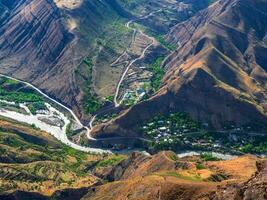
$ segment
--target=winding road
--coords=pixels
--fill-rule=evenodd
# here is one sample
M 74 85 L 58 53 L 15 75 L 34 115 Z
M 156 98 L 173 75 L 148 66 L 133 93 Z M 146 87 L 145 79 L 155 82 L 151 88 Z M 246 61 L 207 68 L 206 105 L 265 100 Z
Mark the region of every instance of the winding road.
M 133 23 L 140 20 L 146 19 L 152 16 L 157 13 L 162 11 L 162 9 L 158 9 L 160 10 L 154 11 L 142 17 L 138 18 L 137 19 L 128 21 L 125 25 L 128 28 L 132 29 L 133 31 L 130 46 L 134 42 L 137 31 L 139 31 L 141 35 L 143 35 L 151 40 L 152 42 L 144 49 L 139 57 L 135 59 L 130 62 L 129 61 L 125 61 L 126 63 L 126 68 L 123 73 L 117 85 L 116 90 L 114 97 L 114 103 L 115 107 L 119 107 L 123 101 L 124 99 L 123 97 L 119 102 L 118 98 L 121 86 L 131 66 L 136 62 L 144 58 L 146 53 L 150 47 L 154 45 L 156 42 L 155 38 L 151 37 L 147 35 L 143 32 L 140 30 L 135 29 L 137 28 L 132 28 L 131 25 Z M 89 124 L 90 129 L 87 131 L 87 135 L 88 139 L 95 139 L 90 136 L 90 133 L 93 128 L 93 124 L 97 116 L 98 115 L 96 115 L 92 117 Z M 126 49 L 115 61 L 110 64 L 110 66 L 116 66 L 122 57 L 129 54 L 127 52 L 129 48 L 126 48 Z
M 137 19 L 128 21 L 125 25 L 128 28 L 132 29 L 133 31 L 132 37 L 131 44 L 134 42 L 135 38 L 135 34 L 136 34 L 138 30 L 142 36 L 143 35 L 152 41 L 148 46 L 144 49 L 139 57 L 133 60 L 128 64 L 127 65 L 120 79 L 116 88 L 116 90 L 114 98 L 114 103 L 115 107 L 119 107 L 123 101 L 124 99 L 123 97 L 119 102 L 118 98 L 121 86 L 131 66 L 136 62 L 144 58 L 146 53 L 150 47 L 154 45 L 156 42 L 155 38 L 149 36 L 140 30 L 135 29 L 137 28 L 132 28 L 131 25 L 133 23 L 140 20 L 149 18 L 150 17 L 157 13 L 162 11 L 162 9 L 159 10 L 155 11 L 154 11 L 145 16 L 141 17 Z M 128 48 L 123 52 L 123 54 L 118 57 L 111 65 L 115 65 L 120 59 L 123 55 L 127 54 Z

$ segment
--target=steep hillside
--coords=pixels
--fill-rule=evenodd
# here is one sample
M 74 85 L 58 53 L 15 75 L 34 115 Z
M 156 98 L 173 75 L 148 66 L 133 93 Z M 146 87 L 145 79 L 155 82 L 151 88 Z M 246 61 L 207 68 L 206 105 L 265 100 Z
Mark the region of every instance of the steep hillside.
M 238 124 L 244 125 L 253 121 L 266 122 L 266 67 L 263 60 L 265 60 L 264 52 L 266 52 L 266 1 L 247 1 L 220 1 L 212 6 L 207 10 L 200 13 L 189 21 L 175 27 L 168 36 L 169 42 L 177 42 L 181 47 L 170 58 L 166 65 L 168 71 L 164 81 L 173 92 L 179 94 L 184 88 L 197 86 L 193 89 L 200 90 L 199 97 L 192 101 L 189 93 L 183 98 L 191 99 L 190 105 L 195 108 L 188 111 L 194 117 L 206 121 L 211 118 L 210 122 L 219 128 L 226 121 L 232 121 Z M 192 80 L 187 83 L 183 83 L 184 77 Z M 211 116 L 206 116 L 202 112 L 211 113 Z M 248 12 L 253 12 L 253 15 L 249 15 Z M 206 89 L 211 90 L 206 93 Z M 211 99 L 211 103 L 206 99 Z M 204 105 L 205 109 L 201 109 Z M 213 99 L 217 101 L 212 102 Z M 252 112 L 256 114 L 251 115 Z
M 266 199 L 267 179 L 266 170 L 267 172 L 267 160 L 260 162 L 257 163 L 257 171 L 254 176 L 253 176 L 247 181 L 243 183 L 237 184 L 229 184 L 228 186 L 220 188 L 216 193 L 217 200 L 218 199 L 236 199 L 240 198 L 247 199 L 257 199 L 261 200 L 262 199 Z
M 60 4 L 56 4 L 53 0 L 24 1 L 16 0 L 11 4 L 9 1 L 1 0 L 1 6 L 5 11 L 1 21 L 0 56 L 2 61 L 1 64 L 0 72 L 31 82 L 51 95 L 74 108 L 77 113 L 81 114 L 83 93 L 84 93 L 84 83 L 91 74 L 87 71 L 83 72 L 84 77 L 80 77 L 76 74 L 80 71 L 79 66 L 90 53 L 90 60 L 95 55 L 93 54 L 99 47 L 94 46 L 98 43 L 97 38 L 102 39 L 109 40 L 106 31 L 114 32 L 114 27 L 116 30 L 117 21 L 122 17 L 128 15 L 123 10 L 116 2 L 104 1 L 83 1 L 82 6 L 68 7 Z M 109 33 L 111 38 L 116 34 Z
M 4 73 L 12 75 L 18 78 L 30 81 L 41 88 L 54 94 L 58 94 L 63 98 L 63 89 L 59 83 L 62 78 L 62 74 L 65 78 L 67 87 L 64 88 L 65 92 L 78 94 L 76 89 L 71 86 L 74 80 L 72 74 L 73 67 L 71 63 L 72 61 L 69 56 L 72 51 L 71 45 L 72 47 L 74 44 L 74 35 L 68 31 L 64 24 L 65 23 L 62 15 L 57 7 L 53 3 L 51 0 L 31 1 L 25 1 L 15 0 L 11 6 L 9 1 L 2 1 L 2 3 L 8 7 L 8 13 L 5 18 L 1 22 L 1 34 L 0 43 L 1 50 L 0 56 L 2 61 L 1 66 L 1 73 Z M 71 102 L 72 97 L 68 96 L 66 101 Z
M 90 163 L 103 159 L 103 155 L 96 155 L 80 152 L 63 145 L 56 141 L 54 137 L 45 132 L 39 130 L 33 127 L 10 120 L 4 118 L 0 118 L 0 184 L 0 199 L 2 199 L 1 195 L 11 193 L 18 190 L 30 192 L 37 192 L 43 195 L 50 195 L 57 190 L 68 188 L 80 188 L 92 186 L 99 179 L 88 172 L 87 167 Z
M 144 122 L 160 114 L 167 115 L 171 112 L 181 112 L 189 114 L 195 120 L 218 130 L 222 130 L 226 128 L 228 123 L 232 124 L 232 128 L 242 127 L 256 130 L 264 133 L 266 130 L 266 94 L 266 67 L 265 63 L 266 41 L 266 16 L 267 8 L 266 1 L 260 0 L 252 1 L 230 0 L 228 1 L 219 1 L 215 3 L 207 9 L 200 12 L 188 20 L 175 26 L 166 37 L 169 42 L 180 47 L 164 62 L 166 74 L 162 82 L 161 88 L 153 97 L 134 106 L 106 125 L 98 127 L 95 131 L 95 135 L 104 136 L 108 134 L 132 135 L 141 134 L 139 127 Z
M 244 196 L 255 199 L 263 200 L 266 187 L 266 161 L 259 161 L 254 157 L 246 156 L 227 161 L 204 161 L 198 158 L 190 158 L 178 159 L 170 152 L 163 152 L 149 158 L 140 154 L 134 154 L 126 160 L 123 161 L 113 168 L 111 172 L 108 176 L 109 178 L 113 177 L 116 181 L 92 188 L 82 199 L 126 199 L 161 199 L 165 200 L 170 199 L 177 200 L 186 199 L 227 199 L 231 200 Z M 257 183 L 261 189 L 257 190 L 253 190 Z M 256 169 L 256 160 L 257 164 L 258 169 Z M 238 164 L 238 168 L 234 167 Z
M 263 200 L 266 188 L 266 160 L 249 155 L 229 160 L 219 160 L 214 157 L 206 157 L 208 156 L 179 158 L 172 152 L 164 152 L 151 156 L 144 155 L 141 153 L 136 152 L 119 162 L 110 167 L 111 160 L 99 163 L 93 167 L 91 166 L 92 173 L 97 174 L 104 181 L 88 188 L 68 189 L 55 192 L 52 196 L 44 196 L 38 193 L 34 193 L 18 191 L 8 194 L 0 195 L 1 199 L 7 199 L 11 200 L 19 198 L 22 200 L 31 198 L 32 199 L 57 200 L 104 199 L 125 200 L 123 199 L 137 200 L 141 199 L 148 200 L 160 199 L 167 200 L 171 199 L 175 200 L 200 199 L 227 199 L 232 200 L 247 197 L 254 199 Z

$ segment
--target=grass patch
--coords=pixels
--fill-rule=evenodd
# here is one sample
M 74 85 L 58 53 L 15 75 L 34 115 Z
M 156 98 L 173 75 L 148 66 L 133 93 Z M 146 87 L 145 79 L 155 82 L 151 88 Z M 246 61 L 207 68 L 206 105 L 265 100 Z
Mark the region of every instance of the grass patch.
M 16 81 L 10 79 L 4 78 L 0 78 L 0 99 L 17 103 L 32 102 L 38 102 L 43 101 L 43 98 L 37 94 L 36 93 L 36 92 L 31 89 L 26 89 L 21 87 L 24 87 L 19 83 Z M 24 89 L 24 91 L 21 90 Z
M 18 104 L 21 103 L 26 103 L 32 114 L 36 114 L 37 109 L 38 110 L 45 110 L 47 109 L 44 103 L 45 103 L 43 97 L 31 88 L 27 87 L 25 87 L 25 85 L 11 79 L 4 78 L 0 78 L 0 99 L 3 100 L 10 102 L 14 102 L 18 105 L 11 105 L 14 107 L 19 108 Z
M 206 169 L 206 168 L 203 164 L 199 163 L 196 164 L 196 169 L 199 170 Z
M 209 181 L 216 182 L 220 182 L 228 179 L 228 176 L 223 174 L 212 174 L 214 175 L 210 175 L 212 176 L 207 179 Z
M 106 167 L 115 165 L 124 159 L 123 156 L 117 155 L 115 155 L 107 159 L 103 160 L 98 163 L 96 167 L 100 168 L 101 167 Z
M 69 123 L 66 128 L 66 135 L 69 137 L 71 137 L 75 135 L 75 131 L 73 131 L 71 127 L 72 125 L 72 123 Z
M 176 50 L 176 46 L 169 43 L 165 40 L 163 36 L 159 35 L 161 36 L 155 36 L 156 40 L 166 48 L 170 50 L 171 51 L 175 51 Z
M 244 146 L 240 148 L 240 152 L 241 151 L 245 153 L 253 153 L 262 154 L 267 152 L 267 142 L 262 142 L 258 144 L 247 144 Z
M 39 102 L 34 102 L 28 105 L 28 107 L 32 114 L 37 114 L 35 113 L 39 110 L 47 110 L 47 108 L 44 103 L 44 101 L 37 101 Z
M 174 161 L 177 161 L 178 159 L 177 155 L 173 152 L 169 155 L 169 158 Z
M 86 100 L 84 101 L 86 102 L 85 105 L 85 112 L 89 114 L 93 114 L 94 113 L 101 108 L 102 104 L 97 97 L 93 96 L 91 93 L 87 93 L 85 97 Z
M 92 114 L 96 112 L 102 105 L 102 104 L 96 96 L 92 92 L 92 88 L 91 86 L 92 82 L 92 78 L 93 64 L 91 59 L 89 58 L 87 58 L 83 60 L 83 62 L 86 66 L 86 68 L 88 76 L 86 83 L 87 87 L 84 89 L 85 93 L 85 95 L 83 99 L 83 105 L 84 109 L 87 114 Z
M 169 171 L 163 174 L 160 175 L 164 176 L 168 176 L 175 177 L 181 179 L 193 181 L 201 181 L 202 179 L 198 176 L 197 175 L 187 176 L 182 175 L 175 171 Z
M 32 102 L 38 102 L 43 101 L 42 97 L 39 96 L 35 94 L 31 93 L 27 93 L 15 91 L 9 92 L 6 91 L 1 88 L 0 89 L 0 99 L 8 101 L 17 103 Z
M 162 61 L 163 63 L 164 57 L 160 57 L 152 64 L 151 68 L 153 75 L 151 79 L 151 87 L 152 87 L 154 92 L 156 92 L 159 88 L 161 84 L 161 81 L 165 73 L 163 69 L 162 70 L 161 65 Z
M 211 153 L 202 153 L 200 156 L 202 160 L 207 161 L 217 161 L 222 160 L 218 158 L 212 155 L 214 154 Z

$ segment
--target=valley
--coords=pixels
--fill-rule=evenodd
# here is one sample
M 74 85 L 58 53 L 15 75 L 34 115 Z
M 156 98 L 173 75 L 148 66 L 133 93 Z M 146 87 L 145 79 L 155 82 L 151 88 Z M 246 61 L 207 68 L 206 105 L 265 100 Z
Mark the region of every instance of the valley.
M 0 200 L 159 200 L 245 200 L 250 199 L 265 200 L 267 193 L 267 56 L 267 0 L 13 0 L 0 0 Z
M 173 43 L 167 35 L 164 37 L 159 34 L 167 33 L 153 24 L 154 17 L 163 20 L 161 15 L 166 12 L 174 12 L 173 8 L 177 6 L 178 12 L 177 21 L 186 19 L 181 17 L 179 12 L 184 15 L 185 10 L 189 13 L 191 6 L 181 3 L 169 2 L 163 5 L 159 3 L 150 11 L 148 7 L 144 6 L 148 10 L 139 10 L 138 4 L 132 3 L 136 11 L 124 25 L 123 20 L 119 18 L 113 25 L 117 28 L 116 32 L 109 34 L 113 38 L 120 34 L 125 36 L 126 41 L 120 41 L 120 47 L 112 46 L 107 47 L 104 41 L 100 42 L 100 37 L 94 48 L 98 54 L 89 54 L 82 60 L 75 72 L 77 79 L 85 79 L 77 85 L 85 83 L 84 96 L 80 96 L 85 107 L 78 114 L 76 109 L 70 108 L 60 101 L 60 96 L 50 97 L 39 89 L 28 82 L 20 81 L 33 89 L 64 111 L 61 116 L 64 125 L 57 131 L 43 127 L 44 121 L 40 122 L 40 117 L 31 115 L 15 114 L 14 110 L 1 112 L 3 116 L 25 122 L 32 121 L 34 125 L 51 133 L 62 142 L 79 150 L 102 152 L 99 150 L 82 146 L 108 146 L 118 150 L 126 148 L 143 148 L 151 152 L 170 148 L 175 151 L 194 150 L 208 150 L 226 153 L 242 154 L 252 144 L 260 150 L 252 150 L 248 152 L 261 154 L 266 152 L 266 144 L 260 142 L 265 139 L 265 124 L 253 123 L 238 125 L 233 121 L 229 120 L 224 121 L 225 126 L 221 128 L 215 128 L 212 123 L 204 122 L 193 117 L 192 121 L 199 130 L 187 128 L 187 122 L 183 122 L 180 126 L 186 128 L 171 127 L 172 131 L 168 132 L 168 124 L 160 125 L 148 131 L 140 128 L 148 126 L 135 122 L 134 127 L 125 130 L 128 134 L 124 135 L 124 130 L 112 123 L 117 123 L 121 116 L 126 117 L 128 112 L 141 105 L 154 100 L 163 90 L 165 80 L 169 70 L 168 62 L 182 45 L 180 42 Z M 55 4 L 61 9 L 68 8 L 70 12 L 80 8 L 85 2 L 74 2 L 67 5 L 65 1 L 59 1 Z M 142 141 L 140 145 L 124 145 L 128 138 L 134 138 L 138 141 Z M 122 51 L 115 57 L 111 56 L 102 57 L 111 50 Z M 104 77 L 110 73 L 109 67 L 112 73 L 116 72 L 116 79 Z M 172 113 L 178 115 L 189 114 L 181 110 Z M 158 120 L 153 118 L 148 124 L 157 124 Z M 101 140 L 107 142 L 110 137 L 111 144 L 102 144 Z M 1 75 L 17 81 L 19 80 L 11 76 Z M 234 144 L 238 140 L 242 141 L 245 137 L 245 142 Z M 227 143 L 227 147 L 222 147 L 221 143 Z M 108 83 L 100 80 L 109 79 Z M 177 29 L 173 24 L 171 30 Z M 166 113 L 163 119 L 171 113 Z M 128 4 L 124 11 L 128 11 Z M 42 111 L 43 104 L 38 112 Z M 101 67 L 105 70 L 102 74 Z M 148 120 L 143 119 L 143 124 Z M 107 63 L 99 62 L 99 59 Z M 11 104 L 15 103 L 11 99 Z M 104 69 L 105 64 L 108 68 Z
M 31 88 L 42 96 L 40 97 L 34 97 L 39 101 L 37 109 L 31 106 L 35 104 L 34 100 L 24 101 L 24 97 L 13 102 L 15 99 L 2 92 L 2 97 L 0 97 L 0 105 L 1 103 L 0 115 L 23 123 L 27 123 L 32 126 L 40 129 L 49 133 L 64 144 L 79 151 L 94 153 L 113 153 L 109 150 L 110 146 L 114 150 L 119 152 L 127 147 L 127 140 L 134 140 L 141 142 L 136 147 L 136 144 L 128 144 L 128 152 L 136 150 L 136 148 L 140 148 L 149 152 L 154 153 L 160 150 L 170 149 L 180 153 L 184 151 L 195 151 L 202 152 L 211 151 L 225 153 L 229 153 L 235 155 L 242 155 L 245 153 L 254 153 L 258 155 L 265 156 L 266 150 L 266 137 L 264 132 L 256 131 L 261 129 L 257 124 L 253 124 L 242 127 L 237 127 L 232 123 L 225 124 L 224 130 L 219 131 L 209 130 L 208 125 L 204 124 L 201 125 L 194 121 L 184 114 L 178 113 L 173 113 L 167 118 L 164 116 L 158 116 L 140 127 L 145 137 L 126 137 L 94 138 L 90 135 L 98 116 L 92 117 L 88 127 L 84 126 L 77 117 L 70 109 L 48 96 L 32 85 L 4 75 L 2 75 L 0 81 L 3 88 L 7 88 L 8 92 L 17 91 L 28 91 L 24 94 L 27 95 L 29 89 Z M 80 141 L 82 137 L 91 140 L 88 147 Z M 58 110 L 46 102 L 54 103 Z M 42 97 L 48 100 L 43 102 Z M 93 144 L 94 148 L 89 146 Z M 245 139 L 244 135 L 248 135 Z

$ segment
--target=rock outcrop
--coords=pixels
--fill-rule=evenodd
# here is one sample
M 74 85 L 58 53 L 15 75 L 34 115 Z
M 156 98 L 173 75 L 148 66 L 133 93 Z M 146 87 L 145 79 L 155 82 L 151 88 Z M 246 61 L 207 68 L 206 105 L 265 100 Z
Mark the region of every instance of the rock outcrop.
M 262 200 L 267 199 L 267 160 L 263 161 L 257 162 L 257 171 L 253 177 L 252 177 L 247 181 L 243 183 L 237 184 L 230 184 L 226 186 L 222 187 L 219 187 L 218 191 L 216 193 L 213 197 L 213 199 L 218 200 L 230 199 L 233 200 L 245 199 L 243 200 L 253 199 Z

